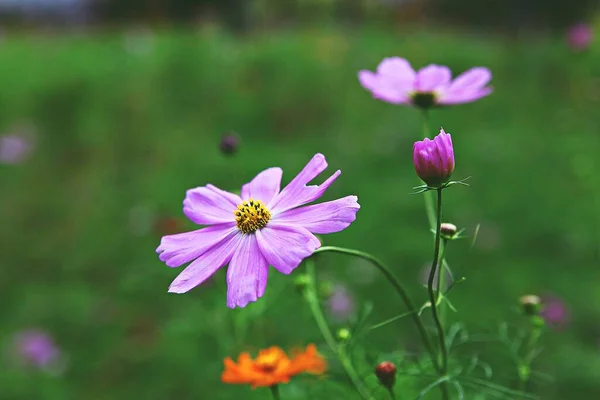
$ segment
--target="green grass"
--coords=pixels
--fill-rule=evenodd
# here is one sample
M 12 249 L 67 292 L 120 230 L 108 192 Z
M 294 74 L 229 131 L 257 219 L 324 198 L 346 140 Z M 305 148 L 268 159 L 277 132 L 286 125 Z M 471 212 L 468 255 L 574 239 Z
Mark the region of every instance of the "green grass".
M 324 237 L 326 244 L 358 248 L 376 254 L 390 263 L 421 305 L 427 296 L 418 281 L 420 267 L 430 260 L 432 250 L 421 197 L 408 195 L 417 181 L 411 163 L 412 143 L 422 135 L 418 112 L 374 100 L 356 81 L 359 68 L 374 69 L 383 56 L 406 56 L 416 68 L 429 63 L 448 64 L 455 74 L 479 64 L 493 70 L 495 94 L 474 104 L 434 111 L 431 124 L 453 134 L 457 163 L 455 178 L 471 176 L 470 187 L 447 190 L 445 216 L 471 234 L 481 223 L 480 238 L 472 248 L 467 240 L 452 246 L 447 256 L 457 275 L 469 278 L 450 296 L 460 313 L 451 317 L 465 321 L 471 332 L 485 332 L 504 319 L 514 320 L 518 296 L 527 293 L 555 293 L 564 298 L 571 310 L 571 325 L 559 332 L 549 330 L 542 340 L 545 349 L 535 369 L 553 375 L 556 381 L 534 388 L 544 400 L 600 396 L 598 357 L 600 298 L 598 286 L 600 186 L 597 175 L 600 146 L 597 83 L 593 78 L 600 68 L 600 49 L 576 56 L 551 39 L 521 43 L 447 33 L 352 31 L 283 32 L 237 39 L 217 31 L 159 33 L 148 52 L 128 53 L 119 35 L 68 37 L 7 37 L 0 47 L 0 131 L 8 132 L 18 123 L 31 122 L 38 130 L 36 151 L 26 163 L 16 166 L 0 165 L 1 304 L 0 336 L 7 344 L 15 331 L 37 325 L 50 331 L 68 356 L 70 368 L 58 379 L 2 368 L 0 378 L 3 396 L 10 399 L 166 399 L 268 399 L 268 392 L 220 384 L 223 357 L 273 344 L 287 348 L 313 342 L 326 349 L 308 311 L 291 284 L 294 278 L 272 273 L 265 298 L 239 311 L 226 309 L 224 271 L 218 273 L 214 283 L 177 297 L 165 291 L 179 270 L 168 269 L 154 254 L 161 235 L 153 231 L 136 236 L 131 227 L 131 209 L 149 210 L 161 215 L 182 217 L 181 205 L 186 189 L 209 183 L 234 191 L 267 166 L 282 166 L 287 183 L 317 151 L 326 154 L 330 167 L 344 172 L 323 198 L 357 194 L 362 207 L 355 222 L 347 231 Z M 374 301 L 371 324 L 403 312 L 392 289 L 378 276 L 372 284 L 361 285 L 352 259 L 328 254 L 317 267 L 324 277 L 349 283 L 359 302 Z M 406 319 L 373 332 L 360 346 L 374 359 L 417 346 L 415 330 Z M 353 398 L 332 380 L 298 379 L 282 389 L 283 399 Z M 511 385 L 514 375 L 507 356 L 484 345 L 481 357 L 495 366 L 496 381 Z M 243 138 L 239 153 L 229 159 L 218 152 L 220 134 L 233 129 Z M 399 384 L 407 394 L 427 384 L 402 376 Z M 375 388 L 370 364 L 358 368 Z M 342 374 L 333 359 L 331 377 Z

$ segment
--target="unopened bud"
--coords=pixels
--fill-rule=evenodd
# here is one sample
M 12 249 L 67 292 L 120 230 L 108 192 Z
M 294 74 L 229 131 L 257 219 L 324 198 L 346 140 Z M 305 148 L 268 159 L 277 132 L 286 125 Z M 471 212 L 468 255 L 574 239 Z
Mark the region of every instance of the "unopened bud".
M 396 367 L 394 363 L 388 361 L 384 361 L 377 365 L 376 370 L 375 368 L 375 373 L 381 385 L 391 390 L 395 384 L 396 374 Z
M 451 240 L 455 237 L 457 233 L 457 226 L 451 223 L 442 223 L 440 227 L 440 231 L 442 238 L 447 240 Z
M 338 330 L 336 335 L 338 339 L 339 340 L 344 342 L 348 341 L 351 337 L 351 333 L 349 329 L 346 328 L 342 328 Z
M 525 315 L 534 316 L 538 315 L 541 309 L 541 300 L 538 296 L 534 295 L 525 295 L 520 298 L 520 302 Z
M 220 143 L 220 149 L 222 153 L 226 155 L 230 155 L 236 152 L 239 146 L 239 137 L 234 133 L 227 133 L 222 136 Z

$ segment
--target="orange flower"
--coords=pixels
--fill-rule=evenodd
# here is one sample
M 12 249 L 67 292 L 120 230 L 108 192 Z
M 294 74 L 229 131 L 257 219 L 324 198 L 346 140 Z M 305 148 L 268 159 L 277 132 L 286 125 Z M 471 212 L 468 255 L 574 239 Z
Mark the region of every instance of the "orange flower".
M 316 350 L 316 346 L 311 344 L 307 346 L 305 351 L 298 350 L 293 352 L 291 360 L 283 350 L 275 346 L 260 351 L 256 358 L 253 360 L 247 352 L 241 353 L 236 364 L 229 356 L 224 361 L 225 369 L 221 378 L 224 383 L 237 384 L 250 384 L 252 388 L 261 387 L 267 387 L 283 383 L 288 383 L 291 377 L 304 372 L 318 375 L 323 374 L 326 368 L 326 363 L 324 359 Z

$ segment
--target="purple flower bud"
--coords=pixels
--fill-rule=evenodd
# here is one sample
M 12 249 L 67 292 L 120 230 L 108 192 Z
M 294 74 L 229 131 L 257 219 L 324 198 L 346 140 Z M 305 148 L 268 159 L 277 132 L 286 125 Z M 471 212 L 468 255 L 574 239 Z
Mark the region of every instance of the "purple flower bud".
M 221 152 L 226 155 L 230 155 L 236 152 L 239 146 L 239 140 L 238 136 L 234 133 L 227 133 L 221 138 L 220 147 Z
M 569 45 L 573 50 L 578 51 L 582 51 L 588 48 L 592 40 L 593 36 L 592 30 L 590 26 L 584 23 L 580 23 L 573 26 L 569 29 L 567 34 L 567 38 Z
M 414 143 L 413 152 L 413 159 L 416 172 L 419 177 L 430 187 L 440 187 L 448 181 L 454 171 L 455 163 L 452 141 L 450 134 L 446 133 L 442 128 L 437 136 L 432 140 L 426 138 L 422 141 L 418 141 Z

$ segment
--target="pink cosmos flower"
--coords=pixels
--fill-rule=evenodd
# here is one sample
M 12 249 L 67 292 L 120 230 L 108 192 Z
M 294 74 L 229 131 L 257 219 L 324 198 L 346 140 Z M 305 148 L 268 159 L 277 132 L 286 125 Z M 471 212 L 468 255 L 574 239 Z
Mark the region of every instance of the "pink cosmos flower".
M 263 296 L 266 288 L 269 264 L 283 274 L 290 274 L 303 259 L 311 255 L 322 244 L 313 234 L 326 234 L 341 231 L 353 222 L 360 207 L 355 196 L 349 196 L 333 201 L 301 207 L 320 198 L 342 171 L 337 171 L 320 185 L 306 185 L 326 169 L 327 163 L 323 154 L 316 154 L 304 168 L 287 186 L 280 190 L 282 172 L 281 168 L 270 168 L 260 173 L 250 182 L 242 186 L 241 196 L 222 190 L 210 184 L 187 191 L 183 209 L 186 216 L 194 223 L 209 226 L 202 229 L 163 237 L 157 251 L 161 259 L 170 267 L 178 267 L 186 263 L 191 262 L 176 278 L 169 287 L 169 292 L 185 293 L 205 281 L 224 265 L 229 264 L 227 275 L 227 304 L 229 308 L 243 307 Z
M 569 44 L 572 49 L 576 51 L 580 51 L 584 50 L 588 48 L 592 40 L 593 36 L 592 30 L 590 26 L 584 23 L 580 23 L 573 26 L 568 30 L 567 35 L 567 39 Z
M 452 75 L 449 67 L 431 64 L 415 72 L 407 60 L 399 57 L 383 58 L 375 73 L 367 70 L 361 70 L 358 75 L 361 85 L 372 93 L 373 97 L 393 104 L 408 104 L 423 108 L 427 108 L 437 105 L 453 105 L 473 102 L 492 93 L 492 88 L 487 86 L 492 77 L 491 73 L 487 68 L 481 67 L 472 68 L 452 80 Z

